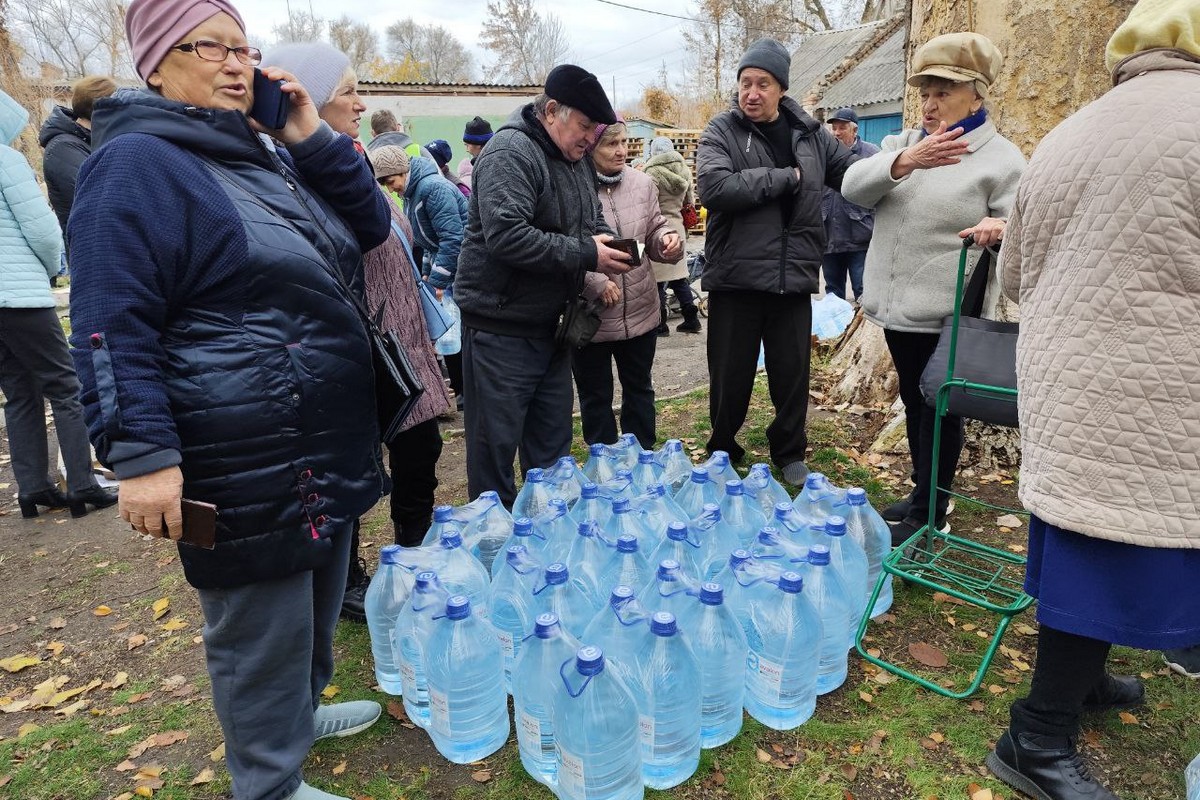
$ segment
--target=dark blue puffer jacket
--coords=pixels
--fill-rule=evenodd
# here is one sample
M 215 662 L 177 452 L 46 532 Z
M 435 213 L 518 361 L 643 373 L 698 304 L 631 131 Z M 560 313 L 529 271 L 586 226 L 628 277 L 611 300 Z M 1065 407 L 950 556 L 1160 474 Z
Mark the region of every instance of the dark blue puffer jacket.
M 127 91 L 97 103 L 93 121 L 94 152 L 81 169 L 69 231 L 73 255 L 71 337 L 91 437 L 100 459 L 126 478 L 181 464 L 185 498 L 214 503 L 219 509 L 218 545 L 212 552 L 179 545 L 187 580 L 198 588 L 227 587 L 289 575 L 324 564 L 332 549 L 329 540 L 379 500 L 382 490 L 369 341 L 349 296 L 326 266 L 325 253 L 355 291 L 361 291 L 362 252 L 386 239 L 390 222 L 386 202 L 348 137 L 335 135 L 327 126 L 286 153 L 273 151 L 239 113 L 186 107 L 146 92 Z M 218 163 L 225 178 L 218 179 L 205 160 Z
M 405 193 L 405 211 L 413 230 L 416 241 L 426 252 L 430 266 L 428 273 L 429 282 L 433 287 L 444 289 L 452 286 L 460 254 L 468 211 L 467 200 L 457 187 L 443 176 L 434 161 L 421 157 L 413 157 L 410 162 L 410 171 Z

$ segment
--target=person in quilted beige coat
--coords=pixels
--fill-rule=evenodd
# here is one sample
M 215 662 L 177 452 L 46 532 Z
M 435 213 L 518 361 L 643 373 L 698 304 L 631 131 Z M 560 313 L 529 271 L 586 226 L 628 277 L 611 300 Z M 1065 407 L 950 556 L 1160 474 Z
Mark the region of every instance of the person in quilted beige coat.
M 681 154 L 675 150 L 671 138 L 656 137 L 650 143 L 649 156 L 641 168 L 654 182 L 657 189 L 660 208 L 674 230 L 686 241 L 687 231 L 684 225 L 682 209 L 686 205 L 694 205 L 693 178 L 691 169 Z M 689 282 L 687 265 L 682 261 L 674 263 L 652 262 L 659 293 L 661 321 L 656 334 L 668 337 L 670 330 L 667 324 L 667 289 L 674 292 L 684 319 L 675 329 L 680 332 L 698 334 L 702 329 L 694 293 Z
M 599 197 L 604 218 L 620 239 L 637 239 L 642 260 L 631 270 L 613 278 L 589 272 L 588 283 L 605 283 L 600 328 L 589 344 L 573 352 L 572 368 L 579 396 L 584 439 L 588 443 L 614 443 L 618 438 L 617 423 L 612 411 L 614 388 L 612 373 L 614 360 L 622 390 L 620 431 L 634 434 L 643 448 L 652 449 L 656 440 L 654 396 L 651 374 L 660 319 L 659 293 L 651 261 L 675 263 L 683 257 L 683 240 L 662 214 L 654 181 L 644 173 L 627 167 L 627 130 L 620 118 L 615 125 L 598 126 L 592 159 L 595 166 Z
M 1190 100 L 1200 92 L 1200 5 L 1193 0 L 1142 0 L 1110 40 L 1107 54 L 1115 88 L 1062 123 L 1040 143 L 1020 184 L 1001 253 L 1001 274 L 1006 293 L 1021 305 L 1017 365 L 1022 462 L 1019 499 L 1031 513 L 1026 591 L 1038 599 L 1039 646 L 1029 696 L 1013 704 L 1010 727 L 987 762 L 1002 780 L 1036 798 L 1104 800 L 1115 796 L 1089 776 L 1074 747 L 1082 713 L 1140 703 L 1145 692 L 1137 678 L 1114 678 L 1104 671 L 1110 644 L 1164 650 L 1176 670 L 1198 672 L 1195 646 L 1200 636 L 1200 394 L 1200 233 L 1195 178 L 1200 170 L 1200 106 Z

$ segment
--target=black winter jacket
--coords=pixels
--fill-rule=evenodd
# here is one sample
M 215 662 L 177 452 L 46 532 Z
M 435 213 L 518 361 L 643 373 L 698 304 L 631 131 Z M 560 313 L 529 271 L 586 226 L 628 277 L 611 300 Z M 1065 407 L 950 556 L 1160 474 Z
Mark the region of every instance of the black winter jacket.
M 43 173 L 47 186 L 49 201 L 65 234 L 74 196 L 77 176 L 82 164 L 91 152 L 91 132 L 77 123 L 73 112 L 61 106 L 56 106 L 39 130 L 39 143 L 44 150 L 43 163 Z
M 787 294 L 810 294 L 818 291 L 818 275 L 827 243 L 820 209 L 823 187 L 840 189 L 843 174 L 858 158 L 789 97 L 784 96 L 779 109 L 791 123 L 793 150 L 801 175 L 798 181 L 793 168 L 776 168 L 770 144 L 736 106 L 712 119 L 702 134 L 697 155 L 698 189 L 701 201 L 708 211 L 702 286 L 705 291 L 745 290 Z M 787 194 L 794 195 L 792 215 L 785 228 L 779 202 Z
M 613 232 L 604 220 L 596 190 L 594 167 L 590 158 L 568 162 L 546 132 L 530 104 L 517 111 L 496 134 L 475 161 L 467 226 L 454 285 L 454 297 L 462 312 L 464 326 L 495 333 L 528 338 L 551 337 L 566 300 L 581 284 L 584 272 L 596 269 L 597 254 L 592 235 Z

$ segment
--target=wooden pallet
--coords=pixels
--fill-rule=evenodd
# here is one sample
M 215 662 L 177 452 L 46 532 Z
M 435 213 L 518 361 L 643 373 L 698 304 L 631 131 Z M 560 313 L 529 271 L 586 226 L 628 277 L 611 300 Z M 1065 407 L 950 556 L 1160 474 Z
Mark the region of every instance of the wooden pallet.
M 692 173 L 693 191 L 694 196 L 698 199 L 696 159 L 699 141 L 703 129 L 656 129 L 655 135 L 667 138 L 671 140 L 676 151 L 682 155 Z M 697 225 L 688 230 L 689 234 L 703 236 L 706 229 L 705 219 L 701 219 Z

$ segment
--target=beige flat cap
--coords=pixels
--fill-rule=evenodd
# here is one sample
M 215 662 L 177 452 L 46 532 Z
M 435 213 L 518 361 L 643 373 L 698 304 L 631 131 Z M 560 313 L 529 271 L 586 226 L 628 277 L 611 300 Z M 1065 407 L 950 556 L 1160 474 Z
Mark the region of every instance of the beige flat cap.
M 1003 66 L 1003 55 L 988 38 L 974 32 L 962 32 L 938 36 L 921 46 L 913 57 L 913 74 L 906 80 L 910 86 L 919 86 L 921 79 L 928 77 L 940 78 L 956 82 L 981 81 L 990 87 Z

